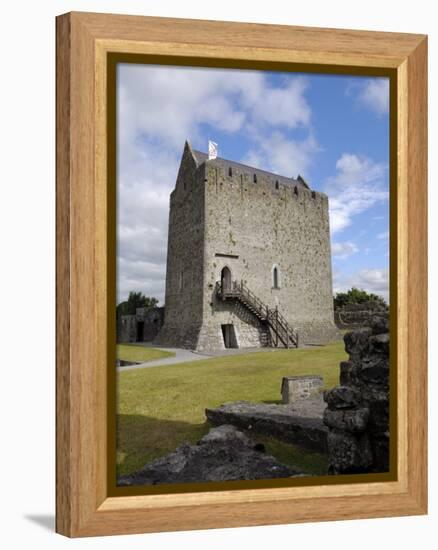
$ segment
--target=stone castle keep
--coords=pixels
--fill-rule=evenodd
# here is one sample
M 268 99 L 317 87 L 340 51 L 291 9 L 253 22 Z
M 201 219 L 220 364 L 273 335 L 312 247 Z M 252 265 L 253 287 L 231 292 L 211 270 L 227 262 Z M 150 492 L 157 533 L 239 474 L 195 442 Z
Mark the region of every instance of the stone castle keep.
M 312 190 L 300 176 L 295 180 L 220 158 L 209 159 L 205 153 L 196 151 L 186 142 L 175 186 L 170 201 L 164 324 L 155 340 L 158 344 L 202 350 L 217 350 L 225 347 L 296 346 L 308 343 L 325 343 L 338 336 L 334 323 L 328 205 L 327 195 Z

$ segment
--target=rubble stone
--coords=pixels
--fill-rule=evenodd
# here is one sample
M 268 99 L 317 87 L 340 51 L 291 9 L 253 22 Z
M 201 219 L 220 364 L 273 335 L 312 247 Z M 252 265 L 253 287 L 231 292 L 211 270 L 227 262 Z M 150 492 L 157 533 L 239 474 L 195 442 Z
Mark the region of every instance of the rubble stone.
M 186 483 L 281 478 L 294 477 L 304 475 L 297 469 L 293 469 L 280 463 L 273 457 L 263 452 L 264 446 L 257 443 L 231 425 L 223 425 L 213 429 L 195 445 L 184 443 L 173 452 L 146 465 L 140 470 L 129 475 L 123 476 L 118 480 L 118 486 L 154 485 L 172 483 Z
M 389 355 L 390 347 L 389 322 L 386 314 L 372 316 L 370 327 L 348 333 L 344 336 L 345 348 L 349 355 L 349 360 L 340 364 L 340 385 L 324 393 L 327 408 L 324 413 L 323 420 L 329 430 L 327 441 L 329 460 L 329 472 L 333 474 L 368 472 L 387 472 L 389 467 L 389 378 L 390 372 Z

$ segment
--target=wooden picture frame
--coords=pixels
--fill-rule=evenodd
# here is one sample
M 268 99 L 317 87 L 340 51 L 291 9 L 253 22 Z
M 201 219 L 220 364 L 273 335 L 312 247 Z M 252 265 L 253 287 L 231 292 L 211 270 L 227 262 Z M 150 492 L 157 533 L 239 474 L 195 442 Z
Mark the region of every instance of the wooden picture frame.
M 425 514 L 427 510 L 427 62 L 427 38 L 421 35 L 325 29 L 86 13 L 70 13 L 57 17 L 57 508 L 56 531 L 70 537 L 276 524 L 296 522 Z M 108 383 L 109 346 L 114 335 L 113 292 L 108 286 L 108 251 L 115 249 L 114 232 L 108 231 L 114 206 L 112 195 L 108 191 L 108 161 L 115 153 L 114 146 L 107 147 L 108 65 L 113 54 L 140 55 L 177 64 L 234 67 L 238 66 L 363 75 L 367 70 L 391 77 L 392 120 L 397 129 L 392 144 L 391 169 L 396 176 L 396 197 L 391 204 L 391 277 L 396 289 L 396 339 L 397 369 L 394 381 L 397 394 L 397 452 L 396 477 L 391 481 L 325 484 L 305 486 L 122 496 L 110 496 L 108 456 L 111 388 Z

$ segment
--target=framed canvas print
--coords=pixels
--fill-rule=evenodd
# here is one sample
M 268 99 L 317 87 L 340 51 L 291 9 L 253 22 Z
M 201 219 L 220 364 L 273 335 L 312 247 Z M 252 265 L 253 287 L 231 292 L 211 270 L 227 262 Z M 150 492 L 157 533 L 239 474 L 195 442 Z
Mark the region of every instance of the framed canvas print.
M 70 13 L 57 18 L 57 531 L 69 537 L 420 514 L 427 511 L 426 372 L 427 39 L 418 35 L 80 13 Z

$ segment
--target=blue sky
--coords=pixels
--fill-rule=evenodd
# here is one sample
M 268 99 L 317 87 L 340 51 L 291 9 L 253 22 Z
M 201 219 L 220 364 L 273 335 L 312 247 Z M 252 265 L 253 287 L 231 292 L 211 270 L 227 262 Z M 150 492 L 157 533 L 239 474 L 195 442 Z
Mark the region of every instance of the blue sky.
M 120 64 L 118 68 L 117 93 L 118 178 L 117 182 L 118 234 L 117 267 L 118 271 L 118 299 L 124 299 L 130 290 L 138 290 L 164 301 L 165 268 L 169 195 L 173 188 L 185 139 L 189 140 L 195 149 L 206 151 L 209 138 L 219 144 L 219 156 L 294 177 L 301 174 L 313 189 L 327 193 L 329 197 L 334 291 L 345 290 L 354 286 L 388 297 L 389 165 L 389 81 L 385 78 L 377 78 L 268 72 Z

